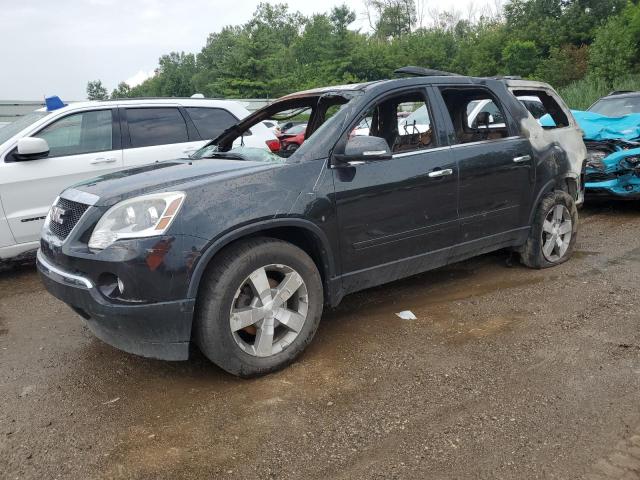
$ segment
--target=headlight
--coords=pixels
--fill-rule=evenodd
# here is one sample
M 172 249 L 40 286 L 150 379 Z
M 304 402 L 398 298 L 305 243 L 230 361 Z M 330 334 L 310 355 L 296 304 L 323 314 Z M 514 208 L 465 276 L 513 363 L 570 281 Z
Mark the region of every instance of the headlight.
M 599 170 L 604 170 L 605 168 L 603 161 L 603 159 L 608 155 L 604 152 L 592 150 L 588 150 L 587 155 L 587 166 Z
M 184 192 L 169 192 L 140 196 L 120 202 L 109 209 L 102 217 L 94 229 L 88 244 L 90 249 L 105 249 L 119 239 L 126 238 L 140 238 L 161 235 L 168 229 L 179 210 L 185 197 Z
M 43 231 L 48 230 L 49 224 L 50 226 L 52 210 L 53 206 L 57 205 L 60 197 L 58 195 L 54 201 L 47 214 L 43 225 Z

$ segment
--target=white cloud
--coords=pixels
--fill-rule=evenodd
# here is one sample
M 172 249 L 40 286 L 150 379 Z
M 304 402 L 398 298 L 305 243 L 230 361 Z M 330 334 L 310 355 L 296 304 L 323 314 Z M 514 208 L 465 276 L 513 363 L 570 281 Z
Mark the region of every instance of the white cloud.
M 138 72 L 125 80 L 125 81 L 130 87 L 134 87 L 139 85 L 149 78 L 153 77 L 155 74 L 154 70 L 147 71 L 139 70 Z

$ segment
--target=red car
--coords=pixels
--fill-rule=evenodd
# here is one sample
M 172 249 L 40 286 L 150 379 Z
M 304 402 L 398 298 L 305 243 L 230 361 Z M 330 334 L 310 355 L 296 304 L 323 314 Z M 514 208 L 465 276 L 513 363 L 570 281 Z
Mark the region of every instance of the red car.
M 305 135 L 307 124 L 300 124 L 292 127 L 279 135 L 279 139 L 281 144 L 281 153 L 287 157 L 291 155 L 301 146 L 305 139 Z

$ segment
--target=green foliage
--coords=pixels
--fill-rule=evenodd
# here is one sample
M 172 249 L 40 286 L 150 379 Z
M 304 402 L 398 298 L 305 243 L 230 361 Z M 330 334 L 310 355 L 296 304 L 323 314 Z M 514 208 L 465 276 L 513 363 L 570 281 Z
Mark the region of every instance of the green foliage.
M 109 98 L 107 89 L 105 88 L 100 80 L 96 80 L 92 81 L 88 81 L 86 89 L 87 95 L 88 100 L 105 100 Z
M 630 73 L 633 59 L 635 55 L 635 46 L 631 33 L 620 18 L 614 18 L 609 23 L 600 30 L 592 48 L 590 53 L 589 64 L 594 74 L 603 80 L 608 84 L 612 84 L 615 79 Z
M 535 70 L 539 61 L 537 48 L 535 42 L 528 40 L 510 40 L 506 45 L 502 51 L 502 59 L 504 64 L 505 72 L 510 75 L 518 75 L 526 77 L 530 76 Z
M 161 57 L 155 75 L 137 87 L 131 88 L 121 83 L 111 96 L 188 96 L 198 92 L 210 97 L 251 98 L 274 98 L 293 91 L 325 85 L 367 81 L 391 77 L 396 68 L 406 65 L 417 65 L 476 76 L 515 75 L 546 81 L 565 90 L 575 105 L 583 105 L 597 92 L 608 91 L 610 87 L 637 70 L 640 63 L 637 54 L 640 41 L 640 7 L 632 0 L 512 0 L 506 3 L 500 15 L 492 18 L 482 17 L 476 21 L 462 20 L 453 12 L 437 14 L 428 28 L 417 28 L 416 0 L 364 0 L 373 32 L 367 33 L 349 29 L 357 15 L 345 5 L 335 7 L 329 12 L 306 17 L 283 4 L 260 3 L 249 22 L 238 26 L 228 26 L 210 35 L 198 54 L 172 52 Z
M 592 76 L 586 78 L 575 82 L 565 87 L 558 89 L 558 92 L 572 109 L 585 110 L 598 99 L 614 90 L 621 90 L 640 91 L 640 75 L 631 75 L 615 79 L 611 85 L 603 79 Z
M 367 4 L 368 8 L 375 11 L 377 18 L 375 25 L 376 35 L 383 39 L 396 38 L 400 38 L 405 35 L 409 35 L 416 21 L 416 6 L 414 0 L 368 0 Z
M 120 82 L 117 87 L 117 88 L 112 91 L 111 97 L 112 99 L 123 98 L 127 98 L 131 96 L 131 88 L 128 84 L 124 82 Z
M 540 62 L 536 71 L 535 77 L 543 80 L 557 87 L 563 87 L 574 81 L 581 79 L 586 75 L 587 69 L 588 47 L 585 45 L 578 47 L 571 45 L 566 45 L 562 47 L 552 47 L 549 56 Z

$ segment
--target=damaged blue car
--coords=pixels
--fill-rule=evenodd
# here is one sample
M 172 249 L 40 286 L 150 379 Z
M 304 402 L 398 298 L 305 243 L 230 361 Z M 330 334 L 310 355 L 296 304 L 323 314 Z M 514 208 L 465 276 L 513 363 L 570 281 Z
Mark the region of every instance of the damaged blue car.
M 585 178 L 585 191 L 587 195 L 633 199 L 640 199 L 640 114 L 630 114 L 619 117 L 609 117 L 593 112 L 573 111 L 573 115 L 583 131 L 583 138 L 588 151 Z M 544 117 L 540 119 L 543 125 L 553 121 L 549 118 Z

